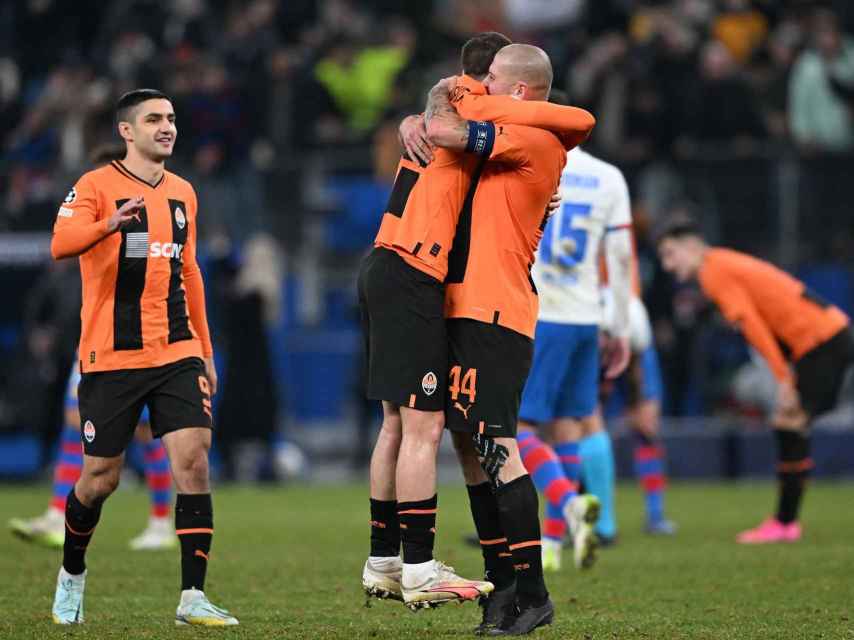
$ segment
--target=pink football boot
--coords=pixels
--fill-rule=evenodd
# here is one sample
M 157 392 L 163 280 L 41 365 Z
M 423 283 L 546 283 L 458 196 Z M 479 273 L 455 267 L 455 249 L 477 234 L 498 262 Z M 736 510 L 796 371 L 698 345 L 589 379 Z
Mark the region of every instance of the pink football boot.
M 738 534 L 736 541 L 741 544 L 763 544 L 785 542 L 795 542 L 801 539 L 802 532 L 800 524 L 796 521 L 789 524 L 784 524 L 772 517 L 767 519 L 757 527 Z

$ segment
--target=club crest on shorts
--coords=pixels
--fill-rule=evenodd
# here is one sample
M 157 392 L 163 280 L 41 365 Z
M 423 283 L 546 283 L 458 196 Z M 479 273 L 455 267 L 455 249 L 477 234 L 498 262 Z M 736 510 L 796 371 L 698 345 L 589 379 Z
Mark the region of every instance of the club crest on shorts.
M 438 382 L 437 376 L 431 371 L 426 373 L 422 379 L 422 389 L 426 395 L 430 396 L 436 391 Z
M 174 214 L 175 221 L 179 229 L 184 230 L 186 223 L 186 218 L 184 213 L 180 207 L 176 207 Z
M 84 425 L 83 434 L 85 439 L 88 443 L 92 443 L 94 441 L 96 434 L 96 430 L 94 425 L 91 420 L 87 420 Z

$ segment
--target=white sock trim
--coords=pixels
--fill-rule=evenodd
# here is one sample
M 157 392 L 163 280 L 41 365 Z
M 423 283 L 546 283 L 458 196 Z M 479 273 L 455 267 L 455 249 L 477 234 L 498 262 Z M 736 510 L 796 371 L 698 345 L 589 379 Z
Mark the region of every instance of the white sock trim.
M 402 577 L 401 582 L 404 588 L 414 588 L 421 585 L 430 579 L 435 570 L 435 560 L 431 560 L 423 563 L 411 564 L 403 563 L 402 568 Z
M 402 559 L 398 556 L 383 557 L 369 556 L 369 564 L 372 568 L 382 572 L 386 572 L 394 570 L 401 570 L 402 564 Z
M 67 579 L 71 579 L 76 582 L 83 582 L 85 579 L 87 573 L 86 569 L 82 574 L 71 574 L 64 569 L 64 566 L 61 566 L 60 569 L 59 576 L 61 580 Z

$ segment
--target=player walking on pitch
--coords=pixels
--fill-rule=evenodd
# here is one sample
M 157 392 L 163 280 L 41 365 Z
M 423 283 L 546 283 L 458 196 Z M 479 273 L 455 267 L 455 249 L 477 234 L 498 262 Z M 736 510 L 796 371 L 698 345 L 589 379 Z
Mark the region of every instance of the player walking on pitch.
M 658 251 L 664 268 L 682 282 L 696 277 L 704 293 L 717 305 L 725 319 L 737 327 L 747 340 L 766 360 L 778 384 L 777 408 L 771 418 L 778 449 L 777 466 L 779 497 L 776 514 L 755 528 L 738 534 L 737 541 L 744 544 L 793 542 L 802 538 L 798 516 L 807 478 L 812 466 L 809 430 L 811 419 L 835 407 L 847 372 L 854 363 L 854 338 L 848 317 L 838 308 L 824 301 L 796 279 L 768 263 L 736 251 L 707 245 L 692 220 L 673 220 L 658 236 Z
M 176 624 L 219 626 L 239 624 L 235 617 L 210 603 L 203 590 L 213 531 L 208 462 L 212 425 L 211 396 L 216 390 L 216 373 L 206 315 L 203 281 L 195 256 L 197 229 L 197 199 L 191 184 L 165 169 L 165 160 L 171 156 L 177 134 L 174 109 L 168 97 L 157 91 L 141 88 L 121 96 L 116 111 L 119 132 L 126 144 L 126 157 L 83 175 L 60 206 L 50 249 L 55 259 L 79 256 L 83 285 L 82 324 L 79 352 L 82 378 L 79 389 L 79 407 L 84 445 L 83 473 L 67 496 L 65 515 L 65 542 L 53 606 L 53 619 L 58 625 L 84 622 L 85 553 L 99 519 L 102 505 L 117 486 L 125 452 L 144 406 L 149 408 L 153 436 L 163 439 L 176 487 L 175 524 L 181 547 L 182 591 L 176 613 Z

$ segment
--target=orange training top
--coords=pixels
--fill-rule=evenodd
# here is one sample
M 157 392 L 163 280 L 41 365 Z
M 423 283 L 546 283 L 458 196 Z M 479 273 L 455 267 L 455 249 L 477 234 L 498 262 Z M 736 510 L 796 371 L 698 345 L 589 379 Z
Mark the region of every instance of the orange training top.
M 443 282 L 448 274 L 448 261 L 462 208 L 467 198 L 472 196 L 472 181 L 493 152 L 494 127 L 490 139 L 484 139 L 485 144 L 469 153 L 437 149 L 432 162 L 424 168 L 407 158 L 401 159 L 392 192 L 374 244 L 395 251 L 409 264 Z M 583 109 L 552 104 L 542 101 L 520 101 L 507 96 L 489 96 L 481 83 L 467 76 L 461 76 L 451 98 L 452 103 L 463 118 L 490 124 L 512 123 L 541 127 L 554 131 L 568 140 L 584 140 L 596 121 Z
M 803 283 L 769 263 L 736 251 L 720 248 L 711 248 L 706 251 L 699 274 L 699 282 L 704 292 L 719 308 L 724 317 L 730 322 L 737 325 L 747 341 L 763 355 L 778 382 L 792 381 L 793 376 L 782 348 L 787 349 L 793 362 L 828 340 L 849 324 L 849 319 L 840 309 L 822 301 L 810 293 Z
M 447 281 L 446 300 L 446 318 L 466 318 L 497 324 L 533 338 L 538 312 L 537 292 L 530 272 L 547 217 L 545 213 L 546 205 L 556 190 L 567 159 L 568 146 L 554 134 L 542 129 L 513 125 L 499 126 L 491 159 L 483 170 L 470 208 L 465 209 L 460 219 L 460 226 L 466 229 L 457 232 L 457 239 L 465 238 L 465 243 L 454 241 L 461 249 L 455 256 Z
M 57 259 L 79 255 L 83 291 L 81 335 L 79 349 L 82 373 L 88 372 L 155 367 L 189 357 L 210 357 L 212 349 L 206 316 L 203 282 L 195 253 L 196 241 L 197 197 L 190 183 L 173 173 L 165 172 L 158 184 L 153 186 L 133 174 L 120 162 L 115 162 L 84 174 L 72 189 L 59 209 L 51 246 L 52 255 Z M 144 207 L 135 220 L 117 232 L 107 234 L 106 222 L 129 198 L 144 197 Z

